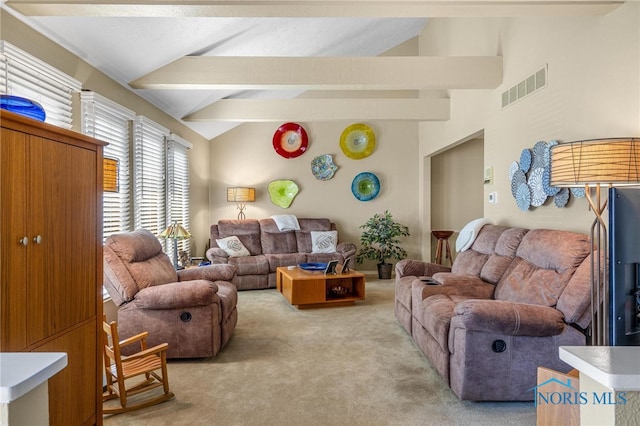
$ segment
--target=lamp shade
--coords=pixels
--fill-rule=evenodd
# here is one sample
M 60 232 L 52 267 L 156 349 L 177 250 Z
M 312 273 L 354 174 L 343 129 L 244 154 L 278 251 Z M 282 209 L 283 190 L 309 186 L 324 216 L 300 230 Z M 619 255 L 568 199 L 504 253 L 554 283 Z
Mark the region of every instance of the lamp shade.
M 109 158 L 103 158 L 103 190 L 106 192 L 119 192 L 118 177 L 118 160 Z
M 227 189 L 227 202 L 255 202 L 255 188 L 243 187 L 231 187 Z
M 191 235 L 181 224 L 176 221 L 169 225 L 159 236 L 163 238 L 176 239 L 187 239 L 191 237 Z
M 551 161 L 550 185 L 560 187 L 579 187 L 587 185 L 611 185 L 615 186 L 630 185 L 636 185 L 640 183 L 640 138 L 610 138 L 608 139 L 598 139 L 561 143 L 551 147 L 550 157 Z

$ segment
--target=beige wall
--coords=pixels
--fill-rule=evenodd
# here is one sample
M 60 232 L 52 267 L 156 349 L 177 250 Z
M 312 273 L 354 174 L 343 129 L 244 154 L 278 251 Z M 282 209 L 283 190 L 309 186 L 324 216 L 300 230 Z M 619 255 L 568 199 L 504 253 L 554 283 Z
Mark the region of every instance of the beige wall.
M 511 194 L 508 172 L 509 165 L 520 158 L 520 152 L 541 140 L 569 141 L 590 138 L 640 135 L 640 3 L 628 2 L 609 15 L 600 17 L 560 18 L 469 19 L 430 19 L 420 37 L 420 55 L 502 55 L 504 62 L 504 84 L 495 90 L 473 91 L 451 91 L 452 119 L 445 123 L 420 123 L 420 156 L 425 158 L 421 171 L 422 192 L 428 193 L 427 180 L 431 165 L 429 157 L 477 132 L 484 131 L 484 167 L 494 166 L 494 185 L 484 185 L 484 215 L 497 223 L 527 227 L 548 227 L 588 233 L 594 216 L 588 209 L 586 199 L 572 199 L 566 208 L 556 208 L 550 199 L 542 206 L 526 211 L 519 210 Z M 501 93 L 539 69 L 548 63 L 548 86 L 505 108 L 501 109 Z M 422 199 L 424 224 L 429 223 L 429 197 Z M 488 192 L 498 192 L 498 204 L 488 204 Z M 421 96 L 433 96 L 430 92 Z
M 396 220 L 409 227 L 411 235 L 403 240 L 403 245 L 411 257 L 420 257 L 420 225 L 416 192 L 418 185 L 418 126 L 415 122 L 387 121 L 364 122 L 376 133 L 376 149 L 370 156 L 359 160 L 350 159 L 343 154 L 339 146 L 340 135 L 345 128 L 354 123 L 350 121 L 301 123 L 309 137 L 308 151 L 296 158 L 286 160 L 274 151 L 272 143 L 273 134 L 282 123 L 246 123 L 211 141 L 211 166 L 210 219 L 213 224 L 220 219 L 237 218 L 236 206 L 226 202 L 226 187 L 231 186 L 256 186 L 256 203 L 247 204 L 246 218 L 262 218 L 277 214 L 294 214 L 300 217 L 328 217 L 337 224 L 340 241 L 350 241 L 358 244 L 361 231 L 358 227 L 375 213 L 382 213 L 388 209 Z M 351 192 L 351 182 L 356 175 L 364 171 L 375 173 L 382 182 L 379 197 L 366 202 L 358 201 Z M 295 181 L 301 191 L 287 210 L 271 203 L 267 190 L 268 183 L 278 179 L 290 179 Z M 416 91 L 380 92 L 327 92 L 311 91 L 299 96 L 306 98 L 335 98 L 418 97 Z M 316 180 L 311 171 L 311 160 L 321 154 L 332 154 L 335 164 L 339 167 L 334 177 L 327 181 Z M 385 55 L 416 55 L 418 46 L 415 38 L 385 53 Z M 361 269 L 375 270 L 375 264 L 370 263 L 360 266 Z
M 82 60 L 27 26 L 5 11 L 0 10 L 0 38 L 8 42 L 82 82 L 83 88 L 93 90 L 101 95 L 157 122 L 193 144 L 193 148 L 189 152 L 190 157 L 191 203 L 191 231 L 195 237 L 193 242 L 195 252 L 202 252 L 208 239 L 208 215 L 206 210 L 208 206 L 209 160 L 209 142 L 204 138 L 143 99 L 97 70 Z M 74 128 L 79 132 L 79 121 L 75 120 Z
M 211 169 L 210 218 L 213 224 L 220 219 L 236 218 L 237 214 L 236 205 L 226 202 L 226 187 L 231 186 L 256 186 L 256 202 L 248 205 L 246 211 L 247 218 L 262 218 L 277 214 L 294 214 L 300 217 L 328 217 L 337 224 L 340 241 L 358 242 L 361 230 L 357 228 L 374 214 L 388 209 L 396 220 L 408 226 L 412 235 L 406 239 L 404 245 L 413 257 L 418 256 L 419 226 L 416 195 L 418 168 L 416 159 L 417 145 L 417 126 L 398 122 L 381 122 L 367 123 L 376 134 L 376 149 L 370 156 L 359 160 L 348 159 L 339 148 L 339 140 L 342 130 L 352 122 L 328 122 L 324 123 L 299 123 L 306 129 L 310 140 L 308 150 L 298 158 L 286 159 L 277 154 L 273 148 L 272 137 L 279 125 L 273 123 L 245 124 L 215 139 L 211 151 Z M 375 173 L 381 181 L 381 190 L 378 198 L 365 202 L 359 201 L 351 193 L 351 182 L 356 175 L 364 170 Z M 300 191 L 289 208 L 284 209 L 271 203 L 267 190 L 268 183 L 278 179 L 291 179 L 297 183 Z M 314 157 L 323 154 L 332 154 L 338 169 L 333 178 L 326 181 L 320 181 L 312 175 L 310 163 Z

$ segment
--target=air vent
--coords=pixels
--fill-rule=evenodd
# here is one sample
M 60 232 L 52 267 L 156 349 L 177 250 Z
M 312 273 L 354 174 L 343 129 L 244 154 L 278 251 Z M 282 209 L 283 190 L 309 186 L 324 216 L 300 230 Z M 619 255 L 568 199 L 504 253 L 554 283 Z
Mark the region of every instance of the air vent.
M 545 66 L 523 80 L 502 93 L 502 108 L 503 108 L 525 97 L 546 86 L 547 82 L 547 66 L 545 63 Z

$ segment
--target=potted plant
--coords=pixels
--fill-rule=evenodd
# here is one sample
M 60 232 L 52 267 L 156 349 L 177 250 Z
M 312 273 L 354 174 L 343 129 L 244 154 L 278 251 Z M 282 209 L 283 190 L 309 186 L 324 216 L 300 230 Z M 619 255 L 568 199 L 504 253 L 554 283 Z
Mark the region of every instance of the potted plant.
M 378 270 L 378 275 L 380 279 L 391 279 L 392 264 L 386 261 L 389 259 L 394 259 L 399 260 L 405 258 L 407 254 L 406 250 L 399 245 L 399 237 L 405 236 L 409 236 L 409 228 L 393 220 L 391 213 L 387 209 L 383 214 L 376 214 L 372 217 L 364 224 L 359 227 L 364 230 L 360 238 L 360 242 L 361 246 L 356 255 L 356 262 L 361 265 L 365 259 L 377 262 Z

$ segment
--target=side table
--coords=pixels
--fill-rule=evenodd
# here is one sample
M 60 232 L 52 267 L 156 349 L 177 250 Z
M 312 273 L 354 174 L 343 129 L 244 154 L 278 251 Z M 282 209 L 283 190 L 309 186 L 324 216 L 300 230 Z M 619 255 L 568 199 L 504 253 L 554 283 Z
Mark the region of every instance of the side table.
M 445 260 L 449 260 L 449 266 L 452 266 L 453 261 L 449 244 L 449 238 L 453 235 L 454 231 L 448 230 L 432 230 L 432 234 L 437 240 L 437 245 L 435 257 L 435 263 L 442 264 L 443 248 L 445 251 Z

